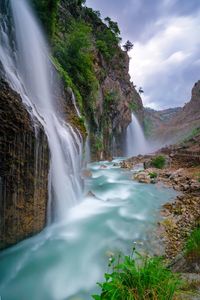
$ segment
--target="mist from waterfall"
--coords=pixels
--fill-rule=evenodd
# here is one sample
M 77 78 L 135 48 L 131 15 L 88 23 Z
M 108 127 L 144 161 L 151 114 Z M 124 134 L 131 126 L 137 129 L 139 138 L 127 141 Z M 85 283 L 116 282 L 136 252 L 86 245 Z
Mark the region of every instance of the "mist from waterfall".
M 126 153 L 125 153 L 127 157 L 136 156 L 142 154 L 148 153 L 149 149 L 148 143 L 147 142 L 145 138 L 143 130 L 136 116 L 132 113 L 132 121 L 129 125 L 127 129 L 126 136 L 126 147 L 125 149 Z
M 51 159 L 49 174 L 49 197 L 48 222 L 57 221 L 64 218 L 69 207 L 73 206 L 81 197 L 82 193 L 81 180 L 80 176 L 82 145 L 81 135 L 77 132 L 62 118 L 58 108 L 54 94 L 53 76 L 54 70 L 50 62 L 48 47 L 42 33 L 32 12 L 26 0 L 10 0 L 12 16 L 6 17 L 1 23 L 0 28 L 0 61 L 3 67 L 7 80 L 13 89 L 20 94 L 24 103 L 28 108 L 32 115 L 33 123 L 35 118 L 42 124 L 48 139 Z M 12 35 L 10 33 L 10 17 L 12 21 L 13 25 Z M 11 40 L 10 36 L 14 38 Z

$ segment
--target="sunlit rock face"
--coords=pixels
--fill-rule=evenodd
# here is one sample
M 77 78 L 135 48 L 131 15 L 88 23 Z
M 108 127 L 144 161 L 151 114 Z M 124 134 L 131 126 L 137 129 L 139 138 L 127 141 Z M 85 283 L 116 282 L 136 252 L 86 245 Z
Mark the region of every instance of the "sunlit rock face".
M 29 115 L 21 100 L 20 96 L 10 88 L 4 80 L 0 79 L 0 171 L 0 250 L 40 231 L 44 228 L 46 221 L 46 211 L 48 195 L 48 186 L 49 154 L 47 140 L 42 127 L 39 123 L 34 127 Z

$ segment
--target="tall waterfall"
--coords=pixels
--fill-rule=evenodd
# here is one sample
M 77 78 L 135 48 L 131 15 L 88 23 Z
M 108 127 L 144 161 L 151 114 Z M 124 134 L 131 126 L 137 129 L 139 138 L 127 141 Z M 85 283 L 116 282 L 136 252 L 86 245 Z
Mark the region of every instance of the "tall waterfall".
M 140 154 L 144 154 L 148 152 L 148 147 L 144 134 L 143 130 L 139 122 L 134 114 L 132 112 L 132 121 L 129 125 L 127 129 L 126 138 L 126 156 L 130 157 L 131 156 L 135 156 Z
M 24 103 L 32 113 L 33 121 L 36 117 L 43 126 L 47 136 L 50 150 L 51 160 L 49 174 L 49 223 L 53 220 L 57 221 L 64 218 L 67 209 L 73 205 L 80 199 L 82 191 L 80 175 L 82 143 L 80 134 L 74 131 L 70 125 L 66 123 L 59 112 L 58 106 L 54 94 L 53 79 L 53 68 L 50 62 L 48 48 L 42 33 L 32 12 L 25 0 L 10 0 L 10 5 L 12 14 L 13 32 L 9 34 L 10 27 L 8 23 L 8 17 L 1 22 L 0 33 L 0 61 L 5 72 L 5 75 L 12 88 L 20 94 Z M 10 36 L 13 36 L 12 41 Z

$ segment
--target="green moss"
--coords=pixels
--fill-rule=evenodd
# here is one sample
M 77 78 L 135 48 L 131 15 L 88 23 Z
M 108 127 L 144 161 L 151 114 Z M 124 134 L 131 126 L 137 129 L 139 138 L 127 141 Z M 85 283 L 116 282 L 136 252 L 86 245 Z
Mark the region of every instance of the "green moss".
M 70 123 L 76 127 L 81 133 L 84 138 L 88 137 L 87 136 L 87 131 L 85 125 L 85 121 L 83 117 L 79 117 L 75 115 L 72 115 L 74 116 L 70 119 Z
M 77 88 L 73 82 L 71 78 L 68 74 L 62 67 L 58 61 L 55 57 L 52 57 L 52 61 L 55 67 L 61 76 L 65 83 L 67 87 L 70 87 L 73 91 L 77 101 L 80 109 L 82 113 L 83 111 L 83 100 L 81 95 Z

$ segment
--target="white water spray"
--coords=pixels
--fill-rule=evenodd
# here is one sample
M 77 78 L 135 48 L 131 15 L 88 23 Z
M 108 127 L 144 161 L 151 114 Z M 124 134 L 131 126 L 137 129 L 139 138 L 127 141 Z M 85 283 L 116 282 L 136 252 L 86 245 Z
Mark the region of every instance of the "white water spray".
M 31 107 L 32 116 L 37 118 L 44 127 L 48 140 L 51 157 L 51 161 L 49 175 L 49 222 L 52 222 L 52 206 L 54 211 L 53 216 L 54 220 L 59 220 L 64 218 L 69 207 L 73 206 L 80 198 L 82 193 L 80 174 L 82 146 L 81 136 L 74 131 L 71 126 L 64 121 L 59 113 L 54 96 L 54 92 L 52 74 L 54 72 L 49 59 L 48 49 L 40 29 L 26 1 L 24 0 L 10 0 L 14 24 L 14 37 L 16 41 L 16 51 L 13 51 L 12 43 L 9 39 L 8 28 L 6 21 L 1 24 L 0 31 L 1 44 L 0 45 L 0 60 L 3 66 L 8 81 L 13 89 L 21 95 L 22 99 L 26 106 Z
M 129 125 L 127 129 L 126 140 L 126 156 L 130 157 L 131 156 L 135 156 L 140 154 L 144 154 L 148 152 L 148 147 L 147 142 L 145 138 L 143 130 L 139 122 L 134 114 L 132 112 L 132 121 Z

